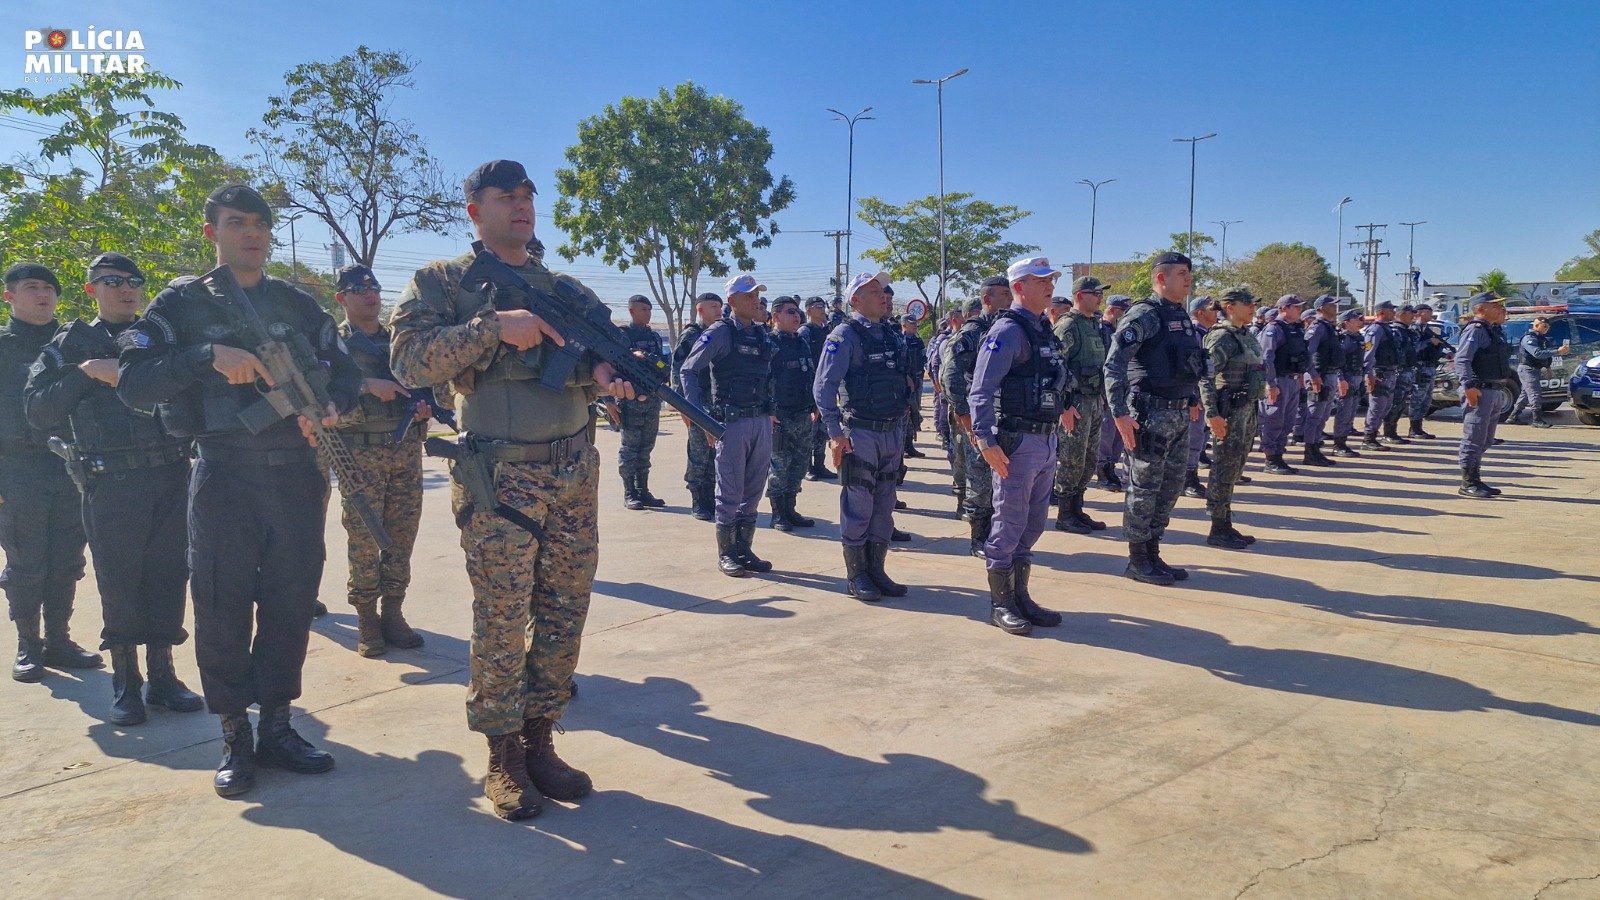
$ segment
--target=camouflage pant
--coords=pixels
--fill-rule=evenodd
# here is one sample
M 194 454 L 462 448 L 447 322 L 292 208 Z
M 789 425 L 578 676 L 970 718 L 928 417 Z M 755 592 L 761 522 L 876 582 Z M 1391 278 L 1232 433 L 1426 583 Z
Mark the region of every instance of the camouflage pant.
M 374 602 L 384 597 L 397 601 L 405 596 L 411 577 L 411 558 L 420 520 L 422 500 L 422 453 L 421 442 L 414 429 L 403 442 L 387 446 L 350 448 L 358 467 L 366 476 L 366 499 L 380 518 L 394 546 L 383 552 L 348 499 L 342 502 L 342 522 L 348 537 L 348 598 L 352 605 Z
M 715 484 L 715 451 L 712 445 L 708 443 L 706 432 L 696 426 L 690 425 L 688 429 L 687 446 L 687 460 L 685 474 L 685 484 L 692 493 L 698 490 L 711 491 Z
M 643 401 L 624 401 L 619 404 L 621 425 L 621 445 L 618 457 L 620 473 L 625 477 L 629 475 L 648 475 L 651 464 L 650 457 L 656 442 L 659 425 L 661 405 L 658 400 Z
M 1227 431 L 1225 437 L 1213 447 L 1212 460 L 1207 487 L 1207 510 L 1212 520 L 1220 520 L 1231 516 L 1231 500 L 1234 488 L 1243 471 L 1254 440 L 1257 405 L 1253 403 L 1242 403 L 1227 419 Z
M 772 426 L 772 448 L 767 496 L 770 498 L 799 495 L 802 481 L 810 462 L 813 422 L 807 413 L 789 418 L 780 417 Z
M 1170 513 L 1181 491 L 1186 472 L 1190 415 L 1187 409 L 1170 410 L 1158 409 L 1137 416 L 1139 428 L 1135 433 L 1137 446 L 1128 452 L 1129 480 L 1123 527 L 1124 538 L 1132 543 L 1161 538 L 1170 518 Z
M 993 475 L 991 467 L 974 442 L 965 432 L 960 432 L 959 443 L 965 458 L 966 489 L 965 504 L 969 512 L 993 512 Z
M 490 511 L 473 509 L 464 519 L 465 493 L 459 484 L 452 484 L 452 499 L 458 522 L 463 522 L 461 539 L 474 596 L 467 713 L 470 730 L 493 735 L 518 731 L 525 718 L 560 717 L 570 697 L 570 681 L 576 665 L 598 557 L 597 509 L 598 453 L 592 446 L 564 465 L 545 463 L 499 463 L 495 475 L 497 498 L 539 523 L 543 534 L 535 536 Z
M 1084 493 L 1096 469 L 1103 419 L 1103 397 L 1099 394 L 1074 394 L 1074 407 L 1078 414 L 1076 426 L 1070 434 L 1061 429 L 1058 434 L 1058 467 L 1055 480 L 1056 489 L 1061 496 L 1069 498 Z

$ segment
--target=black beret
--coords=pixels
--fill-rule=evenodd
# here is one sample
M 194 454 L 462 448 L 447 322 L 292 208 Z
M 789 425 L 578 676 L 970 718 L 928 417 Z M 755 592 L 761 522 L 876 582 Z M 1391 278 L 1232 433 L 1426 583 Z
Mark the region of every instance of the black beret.
M 799 298 L 794 296 L 786 296 L 777 297 L 772 303 L 772 308 L 775 312 L 779 307 L 789 305 L 795 306 L 798 310 L 799 304 Z
M 348 265 L 338 271 L 335 288 L 337 292 L 366 289 L 382 290 L 373 272 L 368 266 L 357 263 Z
M 274 219 L 271 208 L 261 194 L 251 187 L 241 184 L 227 184 L 213 191 L 207 198 L 204 209 L 205 221 L 215 222 L 217 218 L 217 209 L 224 207 L 258 215 L 269 225 Z
M 1053 296 L 1050 301 L 1052 305 L 1058 304 L 1065 305 L 1072 303 L 1071 299 L 1063 296 Z
M 50 283 L 59 294 L 61 289 L 60 284 L 55 274 L 48 268 L 42 265 L 33 263 L 18 263 L 7 269 L 3 277 L 4 284 L 8 286 L 18 281 L 29 279 L 36 279 Z
M 1167 251 L 1156 256 L 1151 264 L 1153 268 L 1165 265 L 1183 265 L 1192 269 L 1192 262 L 1189 257 L 1181 253 L 1174 251 Z
M 92 276 L 94 270 L 104 268 L 113 269 L 143 278 L 142 272 L 130 258 L 122 254 L 113 252 L 106 252 L 100 254 L 89 263 L 88 269 Z
M 995 275 L 984 279 L 980 286 L 985 289 L 992 287 L 1004 287 L 1009 288 L 1009 282 L 1004 275 Z
M 494 160 L 478 166 L 466 179 L 464 185 L 466 193 L 471 194 L 485 188 L 492 187 L 510 190 L 525 184 L 536 194 L 537 190 L 521 163 L 509 160 Z
M 714 292 L 704 292 L 696 296 L 696 303 L 709 302 L 714 302 L 720 305 L 723 301 L 722 297 L 718 294 Z

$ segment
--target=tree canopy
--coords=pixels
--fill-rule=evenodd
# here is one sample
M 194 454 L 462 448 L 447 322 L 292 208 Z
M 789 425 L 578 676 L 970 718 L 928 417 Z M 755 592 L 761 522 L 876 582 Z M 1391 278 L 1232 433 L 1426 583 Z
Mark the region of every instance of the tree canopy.
M 1006 230 L 1032 213 L 1012 205 L 996 204 L 977 199 L 970 191 L 945 194 L 946 269 L 948 273 L 947 298 L 956 291 L 973 293 L 985 277 L 1004 273 L 1009 262 L 1039 247 L 1003 239 Z M 886 246 L 864 250 L 862 254 L 896 280 L 912 282 L 930 304 L 937 296 L 940 271 L 939 216 L 939 196 L 932 195 L 897 205 L 872 196 L 859 200 L 858 219 L 884 235 Z
M 1575 281 L 1600 280 L 1600 229 L 1596 229 L 1584 237 L 1583 241 L 1590 252 L 1573 257 L 1558 270 L 1555 276 L 1556 280 Z

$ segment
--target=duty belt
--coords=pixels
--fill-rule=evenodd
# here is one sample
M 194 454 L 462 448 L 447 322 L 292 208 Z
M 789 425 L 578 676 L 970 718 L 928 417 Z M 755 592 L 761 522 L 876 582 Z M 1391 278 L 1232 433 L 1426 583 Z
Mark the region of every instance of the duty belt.
M 108 474 L 163 466 L 187 459 L 190 455 L 189 446 L 179 445 L 142 450 L 107 453 L 75 453 L 87 474 Z
M 578 457 L 583 450 L 592 445 L 591 427 L 585 427 L 573 435 L 547 443 L 528 443 L 488 439 L 468 434 L 462 438 L 474 452 L 485 454 L 496 462 L 549 463 L 562 465 Z
M 901 423 L 900 419 L 886 420 L 878 420 L 858 418 L 846 416 L 842 418 L 844 427 L 851 430 L 878 432 L 887 432 L 899 427 Z
M 340 435 L 348 446 L 367 447 L 390 446 L 400 443 L 394 439 L 392 431 L 377 432 L 341 431 Z M 408 428 L 406 434 L 409 439 L 411 432 Z
M 1007 417 L 1002 417 L 998 423 L 999 430 L 1005 432 L 1045 435 L 1054 433 L 1057 428 L 1056 421 L 1044 422 L 1026 419 Z
M 771 415 L 771 406 L 767 404 L 756 404 L 758 405 L 744 406 L 724 405 L 720 407 L 719 411 L 724 422 L 743 418 L 760 417 Z
M 309 446 L 302 448 L 263 450 L 254 450 L 196 443 L 196 457 L 204 461 L 251 466 L 269 466 L 273 467 L 305 463 L 315 464 L 316 458 L 315 451 Z
M 1132 398 L 1132 405 L 1143 410 L 1180 410 L 1187 409 L 1195 403 L 1191 398 L 1183 398 L 1169 399 L 1146 393 L 1135 393 Z

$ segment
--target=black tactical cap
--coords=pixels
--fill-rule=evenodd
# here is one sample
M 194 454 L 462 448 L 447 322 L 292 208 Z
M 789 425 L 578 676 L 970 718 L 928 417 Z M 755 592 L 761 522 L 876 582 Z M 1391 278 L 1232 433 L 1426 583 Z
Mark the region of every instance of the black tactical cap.
M 1073 302 L 1069 298 L 1062 296 L 1053 296 L 1050 301 L 1052 305 L 1067 305 Z
M 29 279 L 35 279 L 47 282 L 52 285 L 59 295 L 61 289 L 60 284 L 55 274 L 48 268 L 42 265 L 33 263 L 17 263 L 7 269 L 3 277 L 4 284 L 8 286 L 19 281 Z
M 1192 269 L 1192 262 L 1189 257 L 1181 253 L 1174 251 L 1169 251 L 1157 255 L 1152 262 L 1152 268 L 1167 265 L 1183 265 Z
M 490 161 L 480 165 L 465 179 L 464 186 L 466 194 L 472 194 L 485 188 L 493 187 L 510 190 L 525 184 L 537 195 L 537 188 L 528 176 L 524 167 L 518 162 L 503 159 Z
M 1226 303 L 1240 302 L 1254 304 L 1256 299 L 1247 287 L 1237 286 L 1228 289 L 1220 295 L 1221 302 Z
M 1107 300 L 1107 306 L 1117 308 L 1125 311 L 1131 307 L 1133 300 L 1125 295 L 1115 295 Z
M 1375 308 L 1379 310 L 1394 310 L 1398 308 L 1394 302 L 1387 300 L 1383 300 L 1377 304 Z
M 350 264 L 339 270 L 335 286 L 336 292 L 342 292 L 362 290 L 382 290 L 371 269 L 367 266 L 360 264 Z
M 714 292 L 704 292 L 696 296 L 696 303 L 709 302 L 713 302 L 721 305 L 724 299 L 718 294 Z
M 980 286 L 985 289 L 992 287 L 1004 287 L 1009 288 L 1009 282 L 1004 275 L 995 275 L 984 279 Z
M 1319 309 L 1331 305 L 1337 305 L 1338 299 L 1332 295 L 1328 294 L 1322 294 L 1315 299 L 1312 304 L 1315 309 Z
M 818 308 L 826 308 L 827 302 L 820 296 L 812 296 L 805 301 L 805 309 Z
M 103 268 L 112 269 L 143 278 L 142 272 L 130 258 L 122 254 L 113 252 L 106 252 L 100 254 L 90 262 L 88 269 L 92 277 L 94 270 Z
M 772 311 L 776 313 L 781 307 L 788 306 L 794 306 L 798 312 L 799 304 L 799 298 L 794 296 L 789 296 L 781 296 L 772 302 Z
M 258 215 L 269 225 L 273 222 L 273 214 L 271 208 L 261 194 L 249 186 L 241 184 L 229 184 L 214 190 L 207 198 L 204 208 L 205 221 L 215 223 L 218 218 L 218 208 L 228 208 Z

